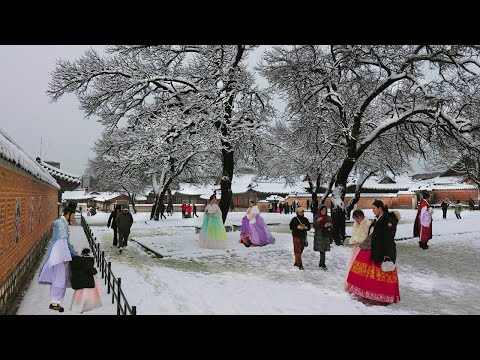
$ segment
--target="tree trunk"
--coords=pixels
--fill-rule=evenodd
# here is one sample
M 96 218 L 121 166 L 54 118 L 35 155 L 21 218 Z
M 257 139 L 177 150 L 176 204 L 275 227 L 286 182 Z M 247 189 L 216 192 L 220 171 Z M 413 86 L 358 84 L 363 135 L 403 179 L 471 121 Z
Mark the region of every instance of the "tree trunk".
M 131 197 L 130 195 L 130 199 L 132 206 L 132 208 L 135 215 L 137 212 L 137 210 L 135 204 L 135 193 L 132 193 Z
M 158 194 L 155 198 L 154 203 L 152 206 L 151 214 L 150 219 L 151 220 L 153 219 L 155 215 L 156 207 L 158 196 Z
M 232 199 L 232 193 L 231 186 L 233 177 L 234 163 L 234 154 L 233 150 L 229 151 L 223 149 L 222 152 L 223 168 L 221 182 L 221 198 L 219 206 L 222 212 L 223 223 L 225 223 Z M 227 145 L 230 147 L 230 144 Z
M 167 190 L 168 189 L 164 187 L 162 190 L 162 191 L 158 197 L 157 196 L 155 207 L 155 213 L 154 220 L 157 221 L 159 220 L 161 206 L 159 205 L 163 204 L 163 199 Z
M 349 175 L 354 165 L 352 158 L 345 159 L 337 174 L 332 199 L 332 209 L 331 211 L 333 224 L 332 231 L 332 238 L 335 242 L 336 245 L 343 245 L 345 237 L 345 225 L 346 221 L 344 201 L 346 191 L 348 175 Z

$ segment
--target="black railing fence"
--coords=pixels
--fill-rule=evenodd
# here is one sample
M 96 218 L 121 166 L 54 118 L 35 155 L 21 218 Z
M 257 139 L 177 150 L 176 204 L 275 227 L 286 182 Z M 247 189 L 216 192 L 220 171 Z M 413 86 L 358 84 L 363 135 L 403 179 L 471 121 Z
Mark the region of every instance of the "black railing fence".
M 91 231 L 89 226 L 86 222 L 82 214 L 81 216 L 81 224 L 87 237 L 89 244 L 98 267 L 99 267 L 102 278 L 107 286 L 107 294 L 112 293 L 112 304 L 117 303 L 117 315 L 136 315 L 136 306 L 130 306 L 121 287 L 121 278 L 116 278 L 111 269 L 111 262 L 106 262 L 104 252 L 100 250 L 100 244 L 96 242 L 96 237 L 93 236 L 93 232 Z

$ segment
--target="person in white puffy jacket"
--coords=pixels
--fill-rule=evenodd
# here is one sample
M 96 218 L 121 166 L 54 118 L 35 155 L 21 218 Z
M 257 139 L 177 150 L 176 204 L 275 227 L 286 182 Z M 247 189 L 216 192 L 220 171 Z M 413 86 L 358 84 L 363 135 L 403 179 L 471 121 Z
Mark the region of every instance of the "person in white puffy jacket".
M 355 210 L 352 215 L 354 222 L 352 229 L 352 235 L 349 241 L 350 244 L 353 244 L 352 251 L 351 255 L 348 261 L 346 274 L 348 274 L 354 261 L 360 250 L 359 245 L 367 238 L 372 221 L 366 217 L 362 210 Z

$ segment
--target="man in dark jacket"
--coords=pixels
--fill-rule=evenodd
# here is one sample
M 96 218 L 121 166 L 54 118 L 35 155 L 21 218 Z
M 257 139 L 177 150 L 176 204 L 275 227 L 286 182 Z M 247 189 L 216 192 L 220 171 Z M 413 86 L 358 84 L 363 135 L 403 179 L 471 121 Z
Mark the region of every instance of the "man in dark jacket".
M 290 223 L 290 230 L 292 231 L 293 241 L 295 260 L 294 266 L 297 266 L 300 270 L 304 270 L 302 262 L 302 254 L 305 246 L 308 245 L 307 240 L 307 231 L 310 230 L 311 226 L 308 219 L 304 215 L 304 211 L 302 207 L 297 207 L 296 212 L 297 216 L 292 219 Z
M 442 201 L 441 206 L 443 214 L 443 219 L 446 219 L 446 216 L 449 204 L 444 201 Z
M 128 237 L 130 233 L 130 229 L 133 223 L 133 218 L 131 213 L 129 212 L 128 205 L 123 205 L 121 213 L 117 214 L 116 221 L 118 232 L 118 240 L 119 252 L 121 255 L 123 248 L 127 246 L 128 242 Z
M 374 227 L 371 246 L 371 257 L 376 263 L 380 263 L 384 261 L 387 256 L 395 263 L 396 261 L 396 245 L 394 240 L 398 219 L 394 214 L 389 212 L 388 209 L 381 200 L 375 200 L 373 204 L 373 212 L 377 218 L 371 226 Z
M 114 210 L 115 211 L 112 211 L 109 217 L 107 224 L 107 228 L 110 227 L 114 230 L 113 246 L 117 246 L 117 229 L 116 218 L 117 214 L 121 211 L 121 205 L 117 204 Z

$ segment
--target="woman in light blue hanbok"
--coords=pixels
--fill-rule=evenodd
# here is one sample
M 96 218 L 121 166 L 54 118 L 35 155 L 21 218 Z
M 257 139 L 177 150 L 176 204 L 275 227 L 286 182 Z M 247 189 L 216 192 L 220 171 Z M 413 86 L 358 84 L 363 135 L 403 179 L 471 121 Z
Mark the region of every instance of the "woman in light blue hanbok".
M 215 195 L 210 196 L 210 203 L 205 207 L 204 218 L 199 237 L 199 247 L 213 249 L 227 249 L 227 236 L 222 218 L 222 213 L 217 203 Z
M 71 215 L 76 211 L 68 207 L 64 209 L 62 217 L 54 221 L 53 230 L 53 237 L 47 252 L 47 257 L 40 271 L 38 280 L 40 284 L 46 284 L 50 285 L 50 304 L 49 308 L 56 311 L 63 312 L 64 308 L 59 305 L 65 297 L 66 288 L 71 288 L 70 275 L 70 263 L 73 256 L 78 256 L 69 241 L 70 234 L 68 226 Z

